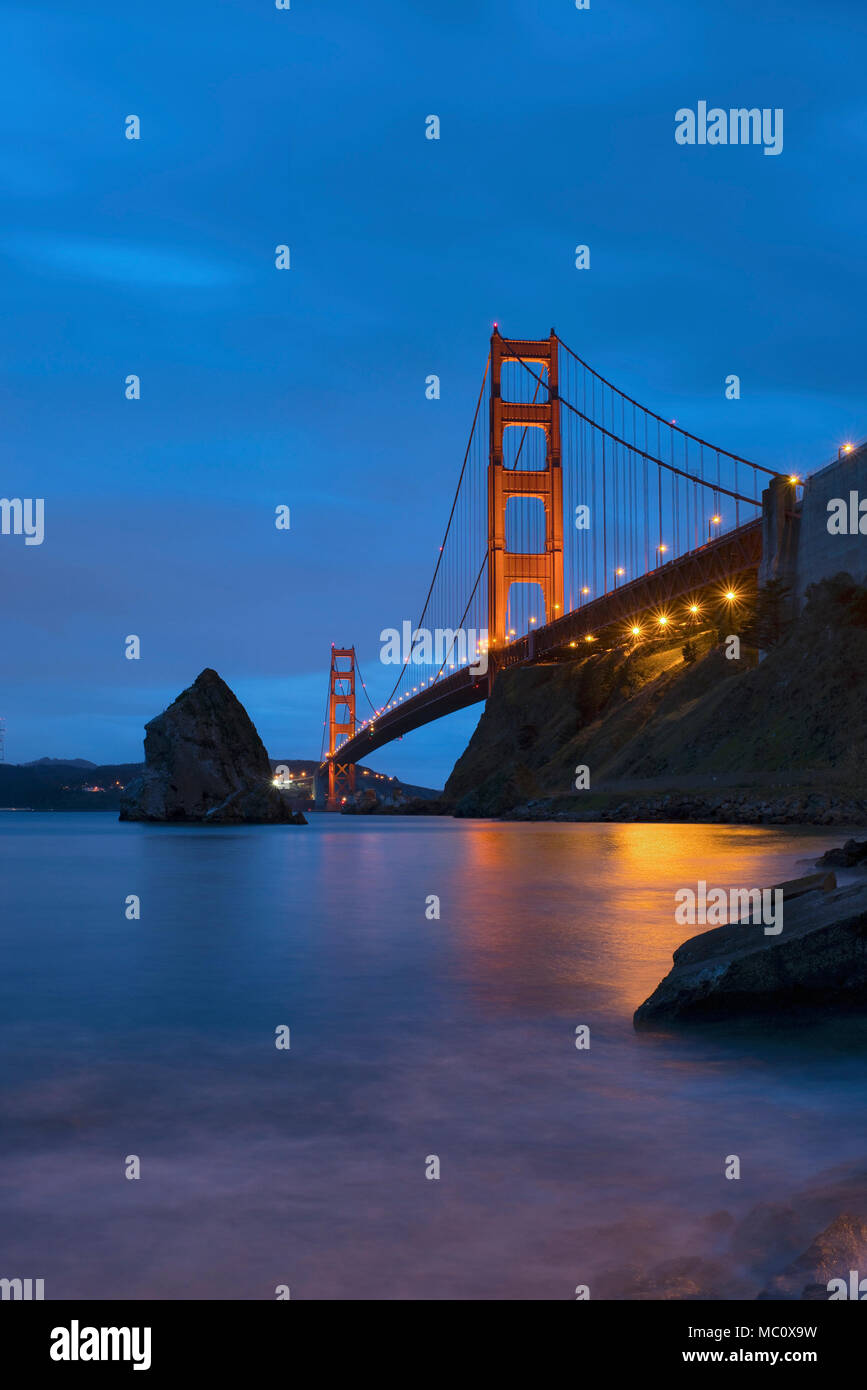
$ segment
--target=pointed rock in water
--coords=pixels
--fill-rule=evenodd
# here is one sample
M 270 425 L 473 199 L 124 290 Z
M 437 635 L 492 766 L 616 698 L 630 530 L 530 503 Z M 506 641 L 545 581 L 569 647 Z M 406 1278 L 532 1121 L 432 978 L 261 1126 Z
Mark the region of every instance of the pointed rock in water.
M 302 814 L 294 812 L 274 785 L 268 755 L 249 716 L 232 691 L 214 670 L 207 669 L 161 714 L 146 724 L 144 775 L 128 785 L 121 801 L 120 819 L 125 821 L 188 822 L 214 824 L 268 823 L 307 824 Z

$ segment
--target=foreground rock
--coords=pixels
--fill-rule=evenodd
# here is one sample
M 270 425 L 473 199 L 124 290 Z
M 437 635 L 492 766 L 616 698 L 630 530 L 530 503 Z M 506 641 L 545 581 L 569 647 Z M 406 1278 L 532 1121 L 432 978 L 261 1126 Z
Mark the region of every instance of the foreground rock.
M 844 1213 L 831 1222 L 812 1242 L 809 1247 L 780 1274 L 771 1279 L 757 1297 L 763 1300 L 791 1300 L 828 1301 L 833 1293 L 836 1298 L 849 1297 L 850 1271 L 867 1270 L 867 1223 L 849 1213 Z M 830 1289 L 829 1285 L 834 1280 L 842 1282 Z M 861 1298 L 856 1287 L 855 1298 Z
M 235 695 L 214 670 L 206 669 L 163 713 L 146 724 L 144 775 L 128 785 L 121 801 L 121 821 L 194 822 L 213 824 L 274 823 L 307 824 L 302 814 L 294 812 L 274 785 L 268 756 L 255 727 Z
M 751 1014 L 783 1014 L 801 1009 L 867 1006 L 867 885 L 823 891 L 821 887 L 794 897 L 784 894 L 783 930 L 777 935 L 766 935 L 761 925 L 738 923 L 719 927 L 689 939 L 674 953 L 672 970 L 636 1012 L 633 1021 L 636 1029 L 648 1029 L 678 1023 Z

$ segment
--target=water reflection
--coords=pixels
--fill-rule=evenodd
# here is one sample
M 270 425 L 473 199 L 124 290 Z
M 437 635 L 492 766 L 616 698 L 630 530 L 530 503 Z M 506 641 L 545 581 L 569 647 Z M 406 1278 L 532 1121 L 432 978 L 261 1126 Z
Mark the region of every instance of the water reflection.
M 314 817 L 306 830 L 277 827 L 223 831 L 126 826 L 98 815 L 6 817 L 0 850 L 5 899 L 0 980 L 0 1254 L 4 1266 L 46 1278 L 46 1297 L 272 1298 L 276 1283 L 289 1283 L 293 1298 L 570 1298 L 576 1282 L 591 1282 L 598 1297 L 752 1297 L 794 1241 L 802 1250 L 841 1203 L 865 1209 L 864 1025 L 854 1020 L 800 1030 L 723 1028 L 686 1036 L 635 1035 L 631 1014 L 669 967 L 672 951 L 690 931 L 674 923 L 674 891 L 701 878 L 720 884 L 771 884 L 799 873 L 842 834 L 684 826 L 520 825 L 432 820 Z M 724 1156 L 735 1151 L 744 1162 L 741 1182 L 724 1181 Z M 123 1157 L 141 1154 L 143 1181 L 124 1181 Z M 141 921 L 124 920 L 126 893 L 141 894 Z M 591 1026 L 591 1050 L 574 1049 L 575 1023 Z M 427 1154 L 442 1158 L 441 1182 L 424 1181 Z M 292 1050 L 276 1052 L 274 1029 L 289 1024 Z M 425 918 L 427 895 L 441 897 L 440 920 Z

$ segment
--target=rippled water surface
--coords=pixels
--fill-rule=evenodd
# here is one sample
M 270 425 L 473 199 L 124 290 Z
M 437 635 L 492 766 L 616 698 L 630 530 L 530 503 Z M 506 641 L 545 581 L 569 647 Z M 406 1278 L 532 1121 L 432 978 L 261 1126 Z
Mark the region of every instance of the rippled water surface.
M 744 1264 L 742 1222 L 757 1204 L 778 1202 L 828 1170 L 844 1171 L 867 1154 L 863 1097 L 867 1040 L 856 1022 L 795 1029 L 712 1029 L 677 1036 L 635 1035 L 631 1014 L 669 968 L 672 950 L 693 931 L 674 924 L 674 890 L 697 881 L 757 887 L 809 872 L 816 855 L 845 836 L 832 832 L 694 826 L 525 824 L 315 815 L 309 827 L 165 828 L 118 824 L 109 814 L 0 816 L 2 970 L 0 984 L 0 1276 L 45 1278 L 47 1298 L 271 1298 L 280 1283 L 296 1298 L 570 1298 L 580 1282 L 602 1297 L 654 1294 L 674 1260 L 714 1296 L 754 1296 L 761 1275 Z M 575 1050 L 576 1024 L 591 1026 L 591 1050 Z M 741 1181 L 724 1179 L 726 1155 L 741 1157 Z M 141 921 L 125 919 L 126 895 L 141 896 Z M 425 1180 L 426 1156 L 440 1157 L 440 1181 Z M 125 1179 L 124 1160 L 139 1155 L 141 1180 Z M 291 1050 L 274 1048 L 279 1025 L 291 1028 Z M 441 898 L 440 920 L 425 917 L 429 894 Z

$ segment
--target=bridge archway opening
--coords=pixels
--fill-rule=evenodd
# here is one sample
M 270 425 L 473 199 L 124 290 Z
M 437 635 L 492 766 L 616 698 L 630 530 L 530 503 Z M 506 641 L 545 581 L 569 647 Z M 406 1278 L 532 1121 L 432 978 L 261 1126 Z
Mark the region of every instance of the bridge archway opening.
M 524 357 L 528 367 L 517 361 L 503 360 L 500 367 L 500 393 L 503 400 L 515 403 L 546 403 L 549 398 L 549 377 L 547 360 Z
M 543 425 L 511 425 L 504 426 L 502 453 L 504 470 L 511 471 L 516 469 L 545 471 L 548 465 L 548 432 Z
M 505 544 L 507 553 L 518 554 L 541 554 L 545 552 L 546 544 L 546 515 L 545 504 L 542 498 L 528 495 L 523 497 L 513 496 L 507 500 L 505 512 Z
M 509 587 L 507 598 L 507 642 L 514 641 L 516 637 L 521 637 L 544 624 L 556 615 L 546 613 L 544 593 L 541 584 L 534 582 L 513 582 Z

